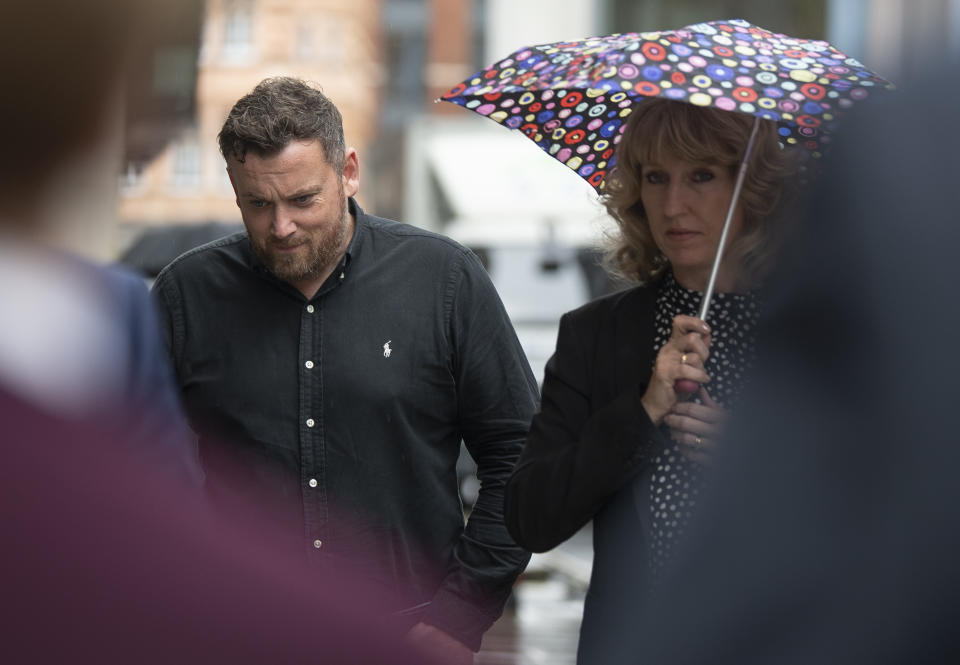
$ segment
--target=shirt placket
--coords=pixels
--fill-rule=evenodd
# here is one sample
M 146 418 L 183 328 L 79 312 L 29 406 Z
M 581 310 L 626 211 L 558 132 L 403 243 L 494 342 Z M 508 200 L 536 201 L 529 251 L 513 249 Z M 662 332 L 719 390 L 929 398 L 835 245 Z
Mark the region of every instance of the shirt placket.
M 324 424 L 322 416 L 323 396 L 323 384 L 322 361 L 320 354 L 323 331 L 323 309 L 312 301 L 305 305 L 301 315 L 300 344 L 298 360 L 299 384 L 300 481 L 304 519 L 304 531 L 309 551 L 318 553 L 323 549 L 327 519 L 327 502 L 325 477 Z

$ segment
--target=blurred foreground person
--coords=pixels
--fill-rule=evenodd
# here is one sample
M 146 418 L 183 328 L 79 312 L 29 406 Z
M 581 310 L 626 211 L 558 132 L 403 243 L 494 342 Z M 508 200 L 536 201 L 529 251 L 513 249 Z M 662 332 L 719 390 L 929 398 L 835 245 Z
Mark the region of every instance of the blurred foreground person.
M 325 575 L 275 544 L 279 536 L 271 523 L 256 519 L 238 505 L 215 510 L 138 456 L 124 454 L 110 435 L 92 426 L 60 420 L 0 391 L 0 420 L 4 428 L 4 464 L 0 466 L 0 517 L 7 545 L 0 556 L 0 584 L 4 599 L 0 622 L 0 661 L 7 663 L 86 663 L 156 665 L 266 664 L 394 665 L 423 662 L 406 651 L 402 631 L 382 619 L 396 601 L 352 574 Z
M 63 224 L 86 226 L 91 207 L 99 211 L 113 206 L 124 128 L 124 109 L 136 106 L 129 80 L 164 35 L 148 37 L 135 15 L 145 3 L 93 2 L 89 9 L 58 1 L 20 2 L 5 2 L 0 19 L 0 126 L 6 128 L 0 164 L 0 351 L 0 387 L 49 414 L 118 431 L 131 449 L 198 485 L 201 478 L 194 439 L 185 421 L 163 346 L 156 312 L 141 278 L 116 268 L 102 268 L 52 247 L 51 238 Z M 199 2 L 176 1 L 169 9 L 171 15 L 185 17 L 186 26 L 198 26 Z
M 578 663 L 603 663 L 606 652 L 629 640 L 637 627 L 632 616 L 669 557 L 697 502 L 702 466 L 711 459 L 727 410 L 735 407 L 753 351 L 753 328 L 760 309 L 755 291 L 772 264 L 778 227 L 777 211 L 791 169 L 778 144 L 775 124 L 763 121 L 731 228 L 710 312 L 710 327 L 697 317 L 753 121 L 750 116 L 665 100 L 654 100 L 635 105 L 617 149 L 617 164 L 605 203 L 621 232 L 611 255 L 620 274 L 641 285 L 594 301 L 562 317 L 556 351 L 546 366 L 541 410 L 534 418 L 523 454 L 507 488 L 506 517 L 510 531 L 521 545 L 538 552 L 555 547 L 593 519 L 594 561 L 581 632 Z M 674 388 L 678 378 L 701 384 L 695 400 L 686 401 Z
M 264 79 L 230 111 L 218 138 L 246 231 L 183 254 L 160 273 L 154 286 L 169 333 L 170 350 L 190 422 L 200 437 L 201 455 L 212 492 L 282 496 L 277 517 L 288 527 L 290 546 L 324 569 L 350 564 L 408 599 L 396 612 L 410 625 L 410 639 L 445 665 L 471 662 L 483 634 L 497 618 L 530 555 L 515 545 L 502 522 L 503 490 L 537 401 L 537 385 L 500 299 L 476 255 L 446 237 L 365 213 L 354 198 L 361 184 L 357 150 L 345 145 L 340 111 L 320 90 L 294 77 Z M 462 440 L 477 463 L 481 491 L 465 526 L 455 468 Z
M 6 128 L 0 170 L 0 304 L 4 321 L 0 337 L 0 425 L 4 447 L 0 476 L 0 516 L 5 542 L 0 559 L 3 610 L 0 625 L 0 661 L 7 663 L 340 663 L 411 663 L 392 629 L 371 619 L 387 601 L 382 589 L 372 590 L 344 575 L 335 579 L 313 573 L 275 547 L 270 527 L 233 508 L 232 519 L 213 518 L 197 492 L 182 481 L 190 469 L 185 449 L 164 449 L 169 427 L 181 424 L 143 286 L 46 247 L 45 238 L 54 209 L 71 209 L 87 193 L 63 184 L 76 181 L 77 169 L 96 169 L 124 114 L 144 102 L 135 95 L 124 100 L 142 81 L 130 79 L 165 60 L 151 48 L 167 18 L 186 22 L 194 56 L 202 3 L 188 0 L 155 3 L 137 0 L 5 1 L 0 17 L 0 125 Z M 93 183 L 116 181 L 116 172 L 85 173 Z M 142 454 L 155 444 L 157 454 Z
M 960 70 L 953 68 L 851 115 L 821 180 L 822 186 L 781 270 L 772 281 L 767 312 L 759 332 L 758 371 L 744 400 L 745 412 L 730 423 L 729 439 L 684 550 L 643 615 L 635 615 L 636 641 L 618 662 L 673 665 L 701 663 L 856 664 L 957 662 L 960 657 L 960 482 L 960 449 L 956 421 L 960 359 L 951 342 L 960 326 L 960 279 L 957 168 L 960 140 L 952 131 L 960 90 L 943 83 L 956 81 Z

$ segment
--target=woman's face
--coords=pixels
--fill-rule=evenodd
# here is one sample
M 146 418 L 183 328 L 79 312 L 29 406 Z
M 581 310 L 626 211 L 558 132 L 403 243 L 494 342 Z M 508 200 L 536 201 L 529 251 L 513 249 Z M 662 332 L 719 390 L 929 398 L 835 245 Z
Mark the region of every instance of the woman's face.
M 734 187 L 734 174 L 732 168 L 706 163 L 691 162 L 666 154 L 656 161 L 643 164 L 641 172 L 641 200 L 647 215 L 654 242 L 670 263 L 677 281 L 684 287 L 700 291 L 705 290 Z M 723 265 L 718 276 L 717 289 L 721 291 L 733 291 L 739 271 Z M 731 225 L 726 247 L 734 243 L 741 233 L 743 222 L 742 206 L 738 203 Z

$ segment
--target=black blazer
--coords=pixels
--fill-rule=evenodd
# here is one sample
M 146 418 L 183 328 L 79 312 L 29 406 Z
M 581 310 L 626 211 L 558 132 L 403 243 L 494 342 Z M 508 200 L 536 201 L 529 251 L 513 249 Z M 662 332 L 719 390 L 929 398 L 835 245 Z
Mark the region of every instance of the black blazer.
M 507 486 L 505 513 L 507 528 L 520 546 L 535 551 L 545 551 L 559 545 L 593 518 L 594 559 L 590 587 L 586 600 L 577 662 L 604 663 L 605 645 L 617 643 L 622 631 L 635 631 L 633 612 L 646 585 L 644 535 L 641 522 L 640 477 L 652 455 L 666 446 L 666 439 L 650 420 L 640 401 L 650 376 L 655 353 L 653 343 L 657 281 L 595 300 L 561 317 L 556 351 L 546 365 L 540 410 L 534 417 L 523 453 Z

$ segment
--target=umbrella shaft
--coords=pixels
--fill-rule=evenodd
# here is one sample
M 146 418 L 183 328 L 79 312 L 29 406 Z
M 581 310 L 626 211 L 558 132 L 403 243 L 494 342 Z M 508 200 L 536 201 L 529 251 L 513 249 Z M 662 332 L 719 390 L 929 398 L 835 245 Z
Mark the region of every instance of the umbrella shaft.
M 699 314 L 701 320 L 705 321 L 708 313 L 725 247 L 729 230 L 741 192 L 749 161 L 761 120 L 759 117 L 755 117 L 748 141 L 735 183 L 730 203 L 722 230 L 706 290 L 703 297 Z

